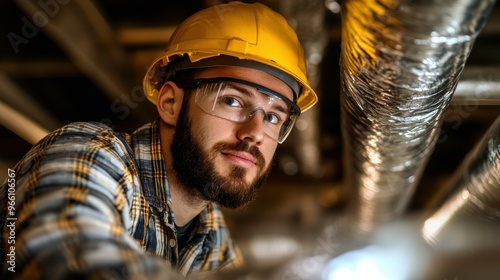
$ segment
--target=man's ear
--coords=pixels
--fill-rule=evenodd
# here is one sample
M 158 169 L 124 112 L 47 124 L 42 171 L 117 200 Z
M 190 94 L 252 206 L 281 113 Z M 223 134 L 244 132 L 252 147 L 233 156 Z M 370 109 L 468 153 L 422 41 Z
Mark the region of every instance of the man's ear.
M 158 97 L 157 103 L 157 107 L 159 114 L 163 121 L 167 124 L 175 127 L 180 110 L 182 106 L 182 102 L 184 95 L 182 89 L 178 87 L 175 83 L 171 81 L 167 81 L 162 87 L 159 92 Z

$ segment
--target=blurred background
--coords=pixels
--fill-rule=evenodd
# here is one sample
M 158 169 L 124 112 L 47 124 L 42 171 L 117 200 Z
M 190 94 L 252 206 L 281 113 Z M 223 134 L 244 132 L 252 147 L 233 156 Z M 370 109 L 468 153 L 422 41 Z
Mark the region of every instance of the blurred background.
M 101 121 L 120 131 L 132 132 L 139 126 L 156 118 L 156 108 L 142 96 L 142 77 L 153 59 L 159 55 L 177 24 L 196 11 L 219 2 L 214 0 L 196 1 L 80 1 L 76 0 L 56 1 L 0 1 L 0 112 L 2 122 L 0 126 L 0 180 L 5 180 L 8 167 L 12 167 L 31 148 L 30 138 L 72 122 L 81 121 Z M 304 232 L 311 233 L 317 232 L 335 218 L 346 205 L 346 192 L 343 186 L 342 138 L 340 131 L 340 70 L 339 63 L 341 35 L 340 1 L 271 0 L 261 1 L 283 14 L 297 31 L 306 51 L 310 78 L 321 99 L 316 107 L 303 114 L 294 131 L 285 143 L 279 147 L 275 167 L 267 185 L 255 203 L 244 209 L 227 213 L 229 223 L 235 237 L 244 240 L 251 234 Z M 483 97 L 456 94 L 446 111 L 439 139 L 405 211 L 408 215 L 425 211 L 429 203 L 500 114 L 500 6 L 497 1 L 484 29 L 477 38 L 462 75 L 475 85 L 482 85 Z M 281 238 L 279 243 L 273 243 L 277 251 L 285 254 L 292 252 L 294 247 Z M 24 117 L 36 124 L 36 129 L 23 122 Z M 259 246 L 269 247 L 267 243 L 259 243 Z

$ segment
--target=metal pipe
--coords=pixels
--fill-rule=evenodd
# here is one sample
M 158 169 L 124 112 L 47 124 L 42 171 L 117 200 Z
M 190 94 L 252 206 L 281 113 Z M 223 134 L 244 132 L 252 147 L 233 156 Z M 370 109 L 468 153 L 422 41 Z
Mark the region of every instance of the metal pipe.
M 451 178 L 446 188 L 451 195 L 446 199 L 446 195 L 436 199 L 435 205 L 440 207 L 426 220 L 422 229 L 423 238 L 429 243 L 439 247 L 448 247 L 452 246 L 456 249 L 470 248 L 472 246 L 487 246 L 489 250 L 493 244 L 500 248 L 500 241 L 498 237 L 500 231 L 500 115 L 482 139 L 467 156 Z M 486 230 L 478 231 L 478 227 L 481 227 Z M 475 232 L 470 234 L 471 229 Z
M 310 1 L 296 0 L 281 1 L 279 0 L 266 0 L 262 3 L 274 8 L 287 19 L 291 26 L 295 29 L 304 49 L 307 61 L 308 76 L 311 82 L 312 87 L 316 89 L 320 99 L 322 94 L 319 88 L 320 82 L 319 68 L 323 59 L 325 48 L 328 42 L 328 35 L 324 20 L 326 10 L 324 0 L 308 0 Z M 318 122 L 320 112 L 317 105 L 300 116 L 292 132 L 292 136 L 283 145 L 290 151 L 284 154 L 280 158 L 279 165 L 287 175 L 300 175 L 314 179 L 318 179 L 325 175 L 325 170 L 322 164 L 319 136 L 320 132 Z
M 75 1 L 53 2 L 53 10 L 47 9 L 46 2 L 33 0 L 25 1 L 14 1 L 27 16 L 35 20 L 35 27 L 41 30 L 58 45 L 72 63 L 93 82 L 94 82 L 111 101 L 128 100 L 137 88 L 143 89 L 139 80 L 131 71 L 130 65 L 122 47 L 115 42 L 115 34 L 101 13 L 96 1 Z M 130 104 L 131 114 L 130 123 L 136 120 L 141 124 L 155 118 L 154 111 L 149 108 L 150 104 L 144 98 Z M 122 118 L 130 117 L 128 114 Z
M 483 105 L 500 105 L 500 68 L 499 64 L 494 66 L 470 67 L 465 67 L 464 71 L 458 84 L 450 104 L 466 104 L 482 106 Z
M 0 101 L 3 102 L 13 108 L 19 113 L 30 119 L 35 119 L 42 126 L 52 131 L 62 125 L 61 124 L 57 117 L 43 107 L 26 92 L 7 75 L 0 69 Z M 7 114 L 7 113 L 1 110 L 2 114 Z
M 0 114 L 0 124 L 12 131 L 25 140 L 30 144 L 34 144 L 47 135 L 49 131 L 42 127 L 40 125 L 29 119 L 6 104 L 0 101 L 0 110 L 3 114 Z
M 495 1 L 491 0 L 478 1 L 468 0 L 399 1 L 383 0 L 352 0 L 343 2 L 342 19 L 341 85 L 342 128 L 346 174 L 345 178 L 350 194 L 347 215 L 353 223 L 353 229 L 362 235 L 373 231 L 378 224 L 394 219 L 405 210 L 435 145 L 445 109 L 447 108 L 475 39 L 484 26 Z

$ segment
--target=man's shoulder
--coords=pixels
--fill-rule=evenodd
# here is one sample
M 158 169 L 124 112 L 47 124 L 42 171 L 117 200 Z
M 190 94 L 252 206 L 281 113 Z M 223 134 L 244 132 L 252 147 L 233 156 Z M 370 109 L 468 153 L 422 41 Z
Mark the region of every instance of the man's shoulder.
M 62 144 L 63 143 L 86 143 L 90 145 L 98 142 L 107 143 L 112 143 L 116 141 L 123 142 L 118 140 L 126 138 L 128 134 L 119 132 L 117 132 L 110 127 L 102 123 L 96 122 L 73 122 L 59 128 L 50 133 L 37 143 L 35 146 L 44 146 L 56 143 Z
M 92 176 L 108 176 L 100 181 L 111 179 L 122 180 L 125 175 L 137 175 L 135 157 L 127 141 L 111 128 L 105 124 L 93 122 L 75 122 L 63 126 L 50 133 L 32 147 L 15 166 L 19 178 L 35 178 L 39 182 L 44 175 L 44 182 L 56 183 L 67 180 L 68 184 L 75 184 L 74 179 L 82 174 L 93 174 Z M 77 182 L 90 182 L 88 175 Z M 19 179 L 19 183 L 25 182 Z
M 71 135 L 85 137 L 93 137 L 105 135 L 116 135 L 120 133 L 113 130 L 112 128 L 105 124 L 97 122 L 74 122 L 64 125 L 51 133 L 46 137 L 58 137 L 62 135 Z
M 96 122 L 74 122 L 63 126 L 55 130 L 47 135 L 34 145 L 21 161 L 30 161 L 36 159 L 40 160 L 53 159 L 63 157 L 67 159 L 76 157 L 83 158 L 93 158 L 103 156 L 111 159 L 110 156 L 123 158 L 124 154 L 127 158 L 132 154 L 124 135 L 116 132 L 110 127 L 104 124 Z

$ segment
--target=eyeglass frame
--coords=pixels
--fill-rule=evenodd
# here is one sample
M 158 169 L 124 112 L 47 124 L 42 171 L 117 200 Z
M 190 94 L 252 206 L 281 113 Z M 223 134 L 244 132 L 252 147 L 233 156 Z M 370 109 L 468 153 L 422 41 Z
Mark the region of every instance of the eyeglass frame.
M 302 112 L 296 103 L 296 100 L 295 96 L 293 101 L 281 94 L 275 91 L 261 85 L 248 81 L 236 78 L 228 77 L 217 77 L 215 78 L 195 78 L 191 79 L 185 78 L 173 79 L 173 81 L 179 88 L 190 89 L 196 89 L 201 87 L 205 84 L 208 84 L 222 82 L 234 82 L 243 84 L 249 86 L 266 95 L 271 97 L 280 99 L 284 101 L 287 105 L 290 105 L 290 112 L 287 114 L 290 116 L 295 114 L 295 119 L 288 118 L 287 121 L 291 121 L 295 122 Z M 281 144 L 285 141 L 292 129 L 291 127 L 282 140 L 275 140 L 280 144 Z

